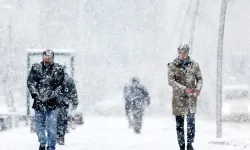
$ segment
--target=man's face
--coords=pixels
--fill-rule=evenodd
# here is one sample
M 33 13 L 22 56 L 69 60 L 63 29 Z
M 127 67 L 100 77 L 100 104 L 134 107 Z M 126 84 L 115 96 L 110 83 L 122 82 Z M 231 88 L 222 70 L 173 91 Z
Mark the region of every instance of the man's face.
M 51 56 L 43 55 L 43 61 L 46 67 L 47 66 L 53 64 L 53 60 L 54 60 L 53 56 Z
M 134 81 L 133 84 L 139 84 L 139 82 L 138 81 Z
M 188 58 L 188 52 L 184 49 L 182 49 L 178 51 L 178 58 L 182 60 L 184 60 Z

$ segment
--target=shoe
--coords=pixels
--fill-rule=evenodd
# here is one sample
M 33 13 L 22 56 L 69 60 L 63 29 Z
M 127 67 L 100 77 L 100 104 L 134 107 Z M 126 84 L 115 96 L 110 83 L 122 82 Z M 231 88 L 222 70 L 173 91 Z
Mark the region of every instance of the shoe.
M 188 143 L 187 148 L 187 150 L 194 150 L 193 145 L 192 147 L 192 143 Z
M 40 144 L 39 149 L 40 150 L 46 150 L 46 147 L 45 146 L 41 146 Z
M 55 147 L 47 147 L 47 150 L 55 150 Z
M 140 129 L 134 129 L 134 131 L 136 134 L 140 134 L 141 133 Z
M 64 137 L 59 137 L 58 140 L 58 144 L 61 145 L 65 145 L 64 142 Z

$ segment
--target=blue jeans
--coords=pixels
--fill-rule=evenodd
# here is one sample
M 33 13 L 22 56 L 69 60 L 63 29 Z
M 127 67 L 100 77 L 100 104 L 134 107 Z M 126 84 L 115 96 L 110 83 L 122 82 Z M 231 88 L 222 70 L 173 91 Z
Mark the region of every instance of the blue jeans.
M 35 111 L 35 115 L 36 131 L 38 138 L 38 140 L 41 146 L 46 146 L 47 143 L 48 149 L 49 150 L 55 150 L 57 135 L 57 126 L 58 110 L 53 110 L 51 111 L 44 111 L 46 112 L 40 111 Z M 46 135 L 46 130 L 47 132 L 47 138 Z

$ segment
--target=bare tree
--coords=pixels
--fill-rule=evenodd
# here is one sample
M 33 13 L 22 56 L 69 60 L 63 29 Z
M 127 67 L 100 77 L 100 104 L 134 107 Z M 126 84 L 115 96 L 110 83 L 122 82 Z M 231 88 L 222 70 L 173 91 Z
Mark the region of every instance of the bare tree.
M 14 99 L 13 91 L 15 75 L 16 75 L 16 70 L 14 64 L 15 61 L 13 61 L 15 57 L 15 52 L 13 42 L 12 22 L 12 17 L 11 10 L 10 10 L 12 6 L 10 5 L 5 5 L 5 7 L 3 7 L 7 10 L 8 16 L 8 22 L 7 27 L 5 26 L 3 26 L 3 30 L 7 28 L 7 33 L 2 35 L 6 35 L 2 38 L 1 43 L 2 41 L 1 54 L 2 58 L 1 67 L 1 78 L 2 86 L 5 98 L 5 101 L 10 111 L 16 111 Z
M 196 0 L 195 9 L 193 13 L 192 24 L 190 33 L 191 35 L 189 41 L 190 46 L 191 50 L 192 53 L 193 50 L 193 46 L 195 31 L 196 26 L 196 22 L 198 14 L 198 13 L 200 2 L 200 0 Z

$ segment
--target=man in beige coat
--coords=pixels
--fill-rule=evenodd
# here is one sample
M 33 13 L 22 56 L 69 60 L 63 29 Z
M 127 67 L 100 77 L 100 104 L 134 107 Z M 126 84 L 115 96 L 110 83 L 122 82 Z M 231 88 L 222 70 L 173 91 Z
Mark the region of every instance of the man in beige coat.
M 181 44 L 178 48 L 178 57 L 172 62 L 168 64 L 168 80 L 170 87 L 171 85 L 173 90 L 172 103 L 172 112 L 176 119 L 176 129 L 177 133 L 178 143 L 180 147 L 180 150 L 185 150 L 185 145 L 184 124 L 184 119 L 187 115 L 187 150 L 194 150 L 192 143 L 194 142 L 195 132 L 195 117 L 197 101 L 197 98 L 199 95 L 203 85 L 202 74 L 198 63 L 197 63 L 189 57 L 189 48 L 188 44 Z

